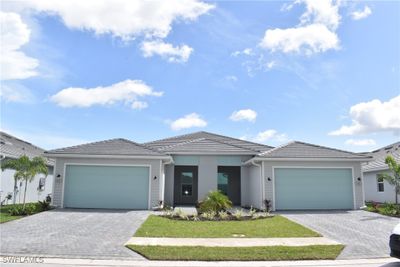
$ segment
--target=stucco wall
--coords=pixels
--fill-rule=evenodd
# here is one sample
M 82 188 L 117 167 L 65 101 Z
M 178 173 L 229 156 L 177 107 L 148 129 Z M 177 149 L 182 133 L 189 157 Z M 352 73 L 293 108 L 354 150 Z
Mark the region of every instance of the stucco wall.
M 251 157 L 249 156 L 236 156 L 200 155 L 181 155 L 177 156 L 173 156 L 175 164 L 170 164 L 166 166 L 165 173 L 165 202 L 169 205 L 173 205 L 174 181 L 174 169 L 175 165 L 198 166 L 198 200 L 202 200 L 209 191 L 217 189 L 217 178 L 218 166 L 240 166 Z M 241 194 L 242 204 L 243 206 L 243 202 L 247 197 L 247 190 L 242 185 L 247 182 L 248 177 L 247 174 L 247 167 L 241 166 L 241 177 L 242 190 Z
M 349 167 L 353 168 L 353 182 L 355 197 L 355 202 L 354 209 L 358 209 L 364 205 L 363 182 L 356 181 L 358 177 L 362 178 L 361 167 L 361 163 L 357 162 L 343 161 L 328 162 L 320 161 L 306 161 L 302 162 L 298 161 L 287 161 L 283 162 L 279 161 L 264 161 L 264 181 L 265 199 L 269 199 L 273 201 L 272 205 L 275 206 L 274 199 L 274 186 L 273 167 L 319 167 L 317 168 L 326 167 Z M 268 177 L 272 179 L 268 182 Z
M 52 166 L 49 170 L 49 174 L 46 178 L 45 186 L 44 190 L 40 192 L 37 190 L 39 185 L 39 180 L 45 175 L 38 175 L 30 182 L 28 184 L 26 196 L 26 202 L 35 202 L 39 201 L 44 200 L 47 195 L 52 193 L 53 181 L 53 169 Z M 15 170 L 5 170 L 1 172 L 1 180 L 0 185 L 1 197 L 0 201 L 4 200 L 7 194 L 10 193 L 13 195 L 14 187 L 14 178 Z M 23 181 L 18 181 L 18 189 L 19 191 L 16 196 L 16 203 L 23 203 L 23 198 L 25 187 L 25 182 Z M 13 203 L 12 199 L 7 202 L 9 204 Z M 20 186 L 21 182 L 22 182 L 22 186 Z
M 384 203 L 385 202 L 389 202 L 394 203 L 395 201 L 395 190 L 394 186 L 389 184 L 388 182 L 384 180 L 384 192 L 378 192 L 377 178 L 377 174 L 382 173 L 390 173 L 387 171 L 373 171 L 375 172 L 370 172 L 364 173 L 364 184 L 365 200 L 368 201 L 372 201 Z M 399 201 L 400 199 L 400 194 L 398 197 Z
M 248 201 L 245 206 L 251 206 L 255 208 L 262 208 L 262 197 L 261 176 L 261 168 L 256 166 L 251 166 L 247 168 L 249 169 L 248 174 L 249 172 L 248 183 L 249 189 L 247 199 Z
M 105 159 L 83 158 L 57 158 L 55 164 L 54 177 L 53 195 L 52 204 L 59 207 L 62 207 L 63 201 L 63 185 L 65 172 L 64 171 L 66 163 L 71 164 L 77 163 L 78 164 L 87 164 L 110 165 L 151 165 L 150 186 L 151 186 L 150 197 L 151 208 L 157 206 L 160 200 L 160 191 L 162 187 L 161 184 L 162 183 L 161 160 L 153 159 L 155 160 L 149 159 L 144 160 L 134 159 Z M 59 173 L 62 177 L 56 177 Z M 153 179 L 156 175 L 157 179 Z

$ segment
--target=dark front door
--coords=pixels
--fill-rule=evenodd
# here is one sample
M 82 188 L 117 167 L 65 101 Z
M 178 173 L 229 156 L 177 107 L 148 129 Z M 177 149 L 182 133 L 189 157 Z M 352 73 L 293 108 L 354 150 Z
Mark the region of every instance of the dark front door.
M 193 205 L 196 203 L 198 195 L 198 166 L 175 166 L 174 174 L 174 205 Z
M 241 199 L 241 170 L 240 166 L 218 166 L 218 190 L 227 195 L 234 205 L 240 205 Z

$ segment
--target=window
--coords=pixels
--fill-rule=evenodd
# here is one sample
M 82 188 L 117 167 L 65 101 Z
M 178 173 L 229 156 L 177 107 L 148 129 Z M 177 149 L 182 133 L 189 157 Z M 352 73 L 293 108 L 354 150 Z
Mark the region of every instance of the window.
M 181 177 L 181 192 L 182 196 L 192 196 L 193 186 L 193 173 L 191 172 L 182 172 Z
M 219 172 L 218 175 L 218 190 L 222 192 L 223 194 L 228 195 L 228 174 L 223 172 Z
M 40 178 L 39 181 L 38 189 L 36 190 L 40 191 L 43 191 L 45 189 L 46 179 L 47 178 Z
M 377 186 L 378 192 L 384 192 L 384 179 L 381 177 L 377 176 Z

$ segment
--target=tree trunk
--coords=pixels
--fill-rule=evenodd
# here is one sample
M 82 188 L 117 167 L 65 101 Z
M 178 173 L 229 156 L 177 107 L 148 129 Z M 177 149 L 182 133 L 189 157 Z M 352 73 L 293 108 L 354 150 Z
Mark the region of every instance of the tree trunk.
M 397 185 L 395 188 L 395 200 L 396 206 L 398 203 L 398 198 L 399 188 Z
M 23 208 L 25 208 L 26 193 L 27 189 L 28 180 L 26 178 L 25 183 L 24 195 L 23 202 Z
M 13 204 L 16 204 L 17 187 L 17 181 L 18 183 L 17 179 L 14 178 L 14 183 L 13 198 Z

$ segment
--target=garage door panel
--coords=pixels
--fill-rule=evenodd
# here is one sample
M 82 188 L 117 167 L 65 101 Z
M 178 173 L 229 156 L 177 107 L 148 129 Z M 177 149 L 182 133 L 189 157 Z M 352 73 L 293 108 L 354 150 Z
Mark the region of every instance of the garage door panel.
M 66 175 L 64 193 L 64 206 L 78 208 L 98 208 L 121 209 L 148 209 L 149 179 L 149 167 L 119 166 L 100 166 L 78 165 L 66 165 Z
M 275 198 L 276 204 L 275 206 L 277 210 L 326 209 L 353 209 L 353 196 L 352 173 L 351 169 L 344 169 L 306 168 L 277 168 L 275 171 Z

